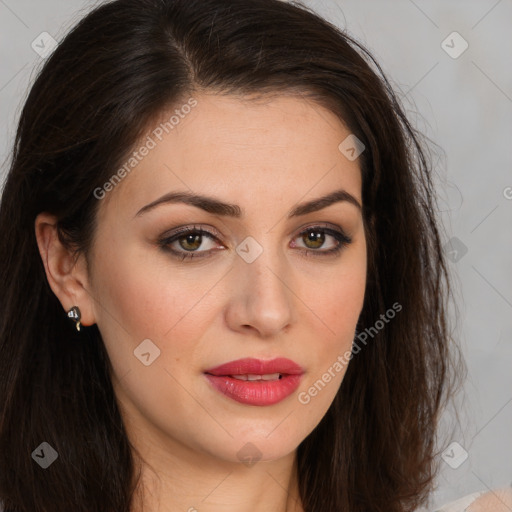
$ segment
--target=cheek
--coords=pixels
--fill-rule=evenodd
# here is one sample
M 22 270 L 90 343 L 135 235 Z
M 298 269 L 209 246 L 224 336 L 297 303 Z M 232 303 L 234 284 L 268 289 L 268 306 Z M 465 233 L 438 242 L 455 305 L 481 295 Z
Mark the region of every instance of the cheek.
M 316 340 L 318 348 L 316 358 L 317 379 L 328 368 L 332 366 L 339 356 L 346 358 L 345 353 L 351 350 L 355 335 L 355 331 L 363 303 L 364 297 L 364 288 L 365 280 L 354 276 L 349 278 L 337 278 L 332 280 L 323 287 L 323 292 L 311 297 L 311 306 L 312 313 L 316 317 L 311 317 L 311 321 L 322 327 L 322 331 L 317 333 Z M 337 370 L 335 380 L 341 383 L 341 378 L 345 371 L 346 367 L 341 371 Z
M 197 279 L 192 272 L 180 272 L 176 265 L 167 264 L 165 257 L 148 258 L 146 250 L 124 246 L 119 248 L 117 258 L 104 258 L 95 280 L 98 284 L 95 290 L 98 296 L 97 323 L 117 374 L 121 375 L 132 369 L 138 369 L 141 364 L 134 353 L 143 341 L 148 339 L 160 350 L 158 362 L 167 366 L 182 358 L 186 359 L 187 353 L 194 350 L 195 343 L 199 339 L 202 326 L 215 311 L 206 293 L 213 285 L 218 278 L 213 271 L 207 276 L 203 271 L 201 279 Z
M 310 404 L 315 408 L 324 412 L 327 410 L 340 386 L 352 356 L 351 352 L 358 320 L 363 306 L 366 283 L 366 261 L 364 249 L 347 253 L 337 270 L 330 272 L 316 272 L 305 281 L 298 296 L 304 297 L 309 320 L 303 320 L 304 328 L 310 333 L 309 338 L 313 340 L 317 349 L 310 353 L 309 360 L 311 371 L 302 388 L 303 394 L 298 398 L 303 405 Z
M 363 243 L 363 247 L 356 247 L 354 251 L 346 251 L 336 268 L 328 269 L 317 269 L 313 272 L 302 273 L 308 275 L 307 279 L 301 278 L 302 284 L 299 296 L 303 299 L 306 306 L 319 321 L 319 325 L 326 334 L 324 338 L 327 344 L 333 347 L 342 347 L 351 342 L 357 322 L 363 306 L 366 284 L 366 260 Z
M 317 281 L 314 292 L 309 291 L 307 295 L 307 304 L 316 315 L 325 322 L 325 327 L 331 330 L 335 335 L 344 331 L 345 328 L 352 327 L 353 322 L 357 320 L 363 304 L 364 297 L 365 281 L 364 276 L 352 274 L 337 273 L 336 276 L 332 276 L 324 281 Z
M 115 389 L 125 411 L 125 418 L 132 418 L 137 426 L 148 419 L 161 430 L 171 432 L 179 438 L 181 432 L 190 430 L 190 423 L 197 421 L 196 402 L 188 399 L 184 389 L 189 389 L 194 367 L 193 363 L 206 325 L 215 313 L 207 292 L 219 278 L 212 273 L 197 280 L 192 273 L 179 272 L 175 266 L 166 266 L 164 258 L 155 258 L 151 261 L 139 251 L 121 251 L 124 258 L 117 258 L 114 265 L 105 265 L 100 277 L 103 306 L 98 324 L 109 357 L 112 364 Z

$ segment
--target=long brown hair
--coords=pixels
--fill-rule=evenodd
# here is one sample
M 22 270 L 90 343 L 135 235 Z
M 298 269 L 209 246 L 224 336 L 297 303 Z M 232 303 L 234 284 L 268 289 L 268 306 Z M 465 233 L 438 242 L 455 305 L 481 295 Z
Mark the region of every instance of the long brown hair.
M 422 139 L 408 121 L 398 99 L 377 62 L 363 46 L 304 6 L 275 0 L 117 0 L 100 5 L 78 23 L 57 47 L 37 76 L 21 113 L 0 208 L 0 280 L 4 289 L 0 296 L 0 498 L 7 512 L 129 512 L 137 477 L 133 457 L 110 381 L 111 366 L 97 326 L 83 328 L 79 338 L 48 283 L 35 239 L 34 220 L 43 210 L 57 216 L 61 240 L 86 257 L 95 231 L 98 204 L 94 190 L 106 183 L 154 119 L 194 91 L 206 90 L 222 94 L 299 94 L 335 112 L 366 147 L 359 159 L 363 180 L 363 205 L 368 251 L 368 280 L 358 332 L 373 326 L 395 303 L 402 308 L 383 328 L 373 330 L 371 338 L 352 359 L 334 401 L 316 429 L 298 446 L 298 467 L 301 498 L 306 512 L 409 512 L 424 502 L 436 471 L 436 429 L 440 412 L 454 385 L 457 367 L 446 313 L 451 287 L 443 254 L 431 165 Z M 44 471 L 30 456 L 45 441 L 58 452 L 58 460 Z

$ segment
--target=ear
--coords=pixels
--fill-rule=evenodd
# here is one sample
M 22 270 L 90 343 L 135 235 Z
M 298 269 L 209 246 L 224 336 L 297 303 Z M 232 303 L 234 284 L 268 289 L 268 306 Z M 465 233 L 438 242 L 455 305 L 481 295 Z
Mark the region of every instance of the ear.
M 77 257 L 60 242 L 57 232 L 57 218 L 45 212 L 37 216 L 35 222 L 35 232 L 40 254 L 43 262 L 48 282 L 52 290 L 61 303 L 66 313 L 73 306 L 78 306 L 81 314 L 81 325 L 88 326 L 95 323 L 94 302 L 91 290 L 89 286 L 89 277 L 87 272 L 85 258 L 82 254 Z

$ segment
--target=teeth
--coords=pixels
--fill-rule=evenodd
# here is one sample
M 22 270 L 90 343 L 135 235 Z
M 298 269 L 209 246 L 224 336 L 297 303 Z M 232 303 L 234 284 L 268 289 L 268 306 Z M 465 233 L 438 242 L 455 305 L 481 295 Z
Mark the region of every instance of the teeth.
M 279 373 L 273 373 L 275 374 L 270 374 L 262 375 L 262 380 L 270 381 L 271 380 L 279 380 L 281 374 Z
M 275 373 L 273 374 L 257 375 L 253 374 L 239 375 L 232 375 L 231 377 L 239 380 L 250 381 L 264 380 L 267 381 L 279 380 L 280 376 L 280 373 Z

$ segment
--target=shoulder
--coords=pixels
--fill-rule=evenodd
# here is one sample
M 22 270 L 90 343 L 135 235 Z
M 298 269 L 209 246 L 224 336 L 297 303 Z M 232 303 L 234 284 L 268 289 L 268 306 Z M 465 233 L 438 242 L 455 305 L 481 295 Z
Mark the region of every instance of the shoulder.
M 488 491 L 482 491 L 473 493 L 444 505 L 434 512 L 510 512 L 512 509 L 512 488 L 507 488 L 495 489 Z

